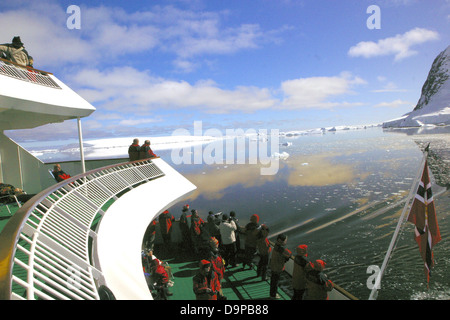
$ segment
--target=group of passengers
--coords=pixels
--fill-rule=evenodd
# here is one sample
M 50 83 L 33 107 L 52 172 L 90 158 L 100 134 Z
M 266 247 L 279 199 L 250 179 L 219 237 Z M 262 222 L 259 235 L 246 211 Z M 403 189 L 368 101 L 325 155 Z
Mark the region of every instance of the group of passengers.
M 157 156 L 152 150 L 150 146 L 150 140 L 145 140 L 143 145 L 139 145 L 139 139 L 135 138 L 134 140 L 133 138 L 133 143 L 129 146 L 128 150 L 129 160 L 132 161 L 158 157 Z
M 328 293 L 334 286 L 324 273 L 325 264 L 323 260 L 309 261 L 307 245 L 302 244 L 297 247 L 295 256 L 287 247 L 287 235 L 278 233 L 276 240 L 272 247 L 268 239 L 270 230 L 267 225 L 259 223 L 259 216 L 255 214 L 251 215 L 250 220 L 245 226 L 240 226 L 234 210 L 227 214 L 209 212 L 206 222 L 200 217 L 197 210 L 189 210 L 189 205 L 184 205 L 179 221 L 179 225 L 182 239 L 180 249 L 185 250 L 192 250 L 199 260 L 199 271 L 193 278 L 193 289 L 197 300 L 217 300 L 226 299 L 222 292 L 221 285 L 226 270 L 231 273 L 238 266 L 237 261 L 242 262 L 242 269 L 252 269 L 255 265 L 257 277 L 261 277 L 263 281 L 267 280 L 267 271 L 270 270 L 270 298 L 279 300 L 278 285 L 286 263 L 289 259 L 293 259 L 294 264 L 292 278 L 293 300 L 323 300 L 328 299 Z M 156 231 L 156 225 L 160 224 L 160 230 L 165 248 L 170 248 L 171 242 L 172 225 L 175 220 L 174 216 L 167 209 L 158 217 L 158 221 L 153 220 L 146 232 L 146 247 L 153 249 Z M 241 236 L 245 237 L 243 250 L 241 250 Z

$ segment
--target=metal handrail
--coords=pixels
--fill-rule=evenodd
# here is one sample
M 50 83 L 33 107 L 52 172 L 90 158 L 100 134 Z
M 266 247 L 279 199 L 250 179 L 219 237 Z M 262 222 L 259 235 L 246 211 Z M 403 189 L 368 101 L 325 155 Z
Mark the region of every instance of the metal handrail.
M 51 73 L 32 68 L 19 65 L 11 61 L 4 59 L 0 58 L 0 74 L 24 81 L 41 85 L 57 89 L 61 89 L 61 87 L 50 77 Z
M 140 184 L 165 175 L 150 159 L 107 166 L 78 175 L 57 184 L 41 192 L 25 203 L 13 216 L 0 234 L 0 300 L 17 299 L 99 299 L 98 288 L 105 285 L 96 252 L 96 230 L 92 230 L 94 221 L 105 213 L 101 208 L 112 199 L 117 199 L 119 194 Z M 26 291 L 26 298 L 21 294 Z

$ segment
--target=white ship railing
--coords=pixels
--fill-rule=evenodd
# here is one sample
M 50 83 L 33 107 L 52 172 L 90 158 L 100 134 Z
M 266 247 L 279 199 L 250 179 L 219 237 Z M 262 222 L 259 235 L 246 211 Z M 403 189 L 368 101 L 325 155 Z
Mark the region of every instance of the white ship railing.
M 104 207 L 109 201 L 115 200 L 124 192 L 138 185 L 165 175 L 151 160 L 142 160 L 96 169 L 64 181 L 38 194 L 24 204 L 9 221 L 0 235 L 0 259 L 3 265 L 0 271 L 0 299 L 100 299 L 99 288 L 106 284 L 100 267 L 96 251 L 97 228 L 93 226 L 105 214 Z
M 32 83 L 42 85 L 53 88 L 60 89 L 62 88 L 50 77 L 48 72 L 43 71 L 27 67 L 20 66 L 10 61 L 4 59 L 0 59 L 0 74 L 2 74 L 13 78 Z

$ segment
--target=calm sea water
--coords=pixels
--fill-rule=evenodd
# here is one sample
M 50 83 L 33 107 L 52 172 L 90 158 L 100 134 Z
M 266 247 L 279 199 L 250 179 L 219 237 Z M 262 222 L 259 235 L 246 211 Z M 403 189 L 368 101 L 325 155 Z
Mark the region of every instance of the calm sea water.
M 178 218 L 183 203 L 189 203 L 205 219 L 209 211 L 228 213 L 235 210 L 242 226 L 246 224 L 252 214 L 259 214 L 260 222 L 269 225 L 272 238 L 282 232 L 288 235 L 288 247 L 294 252 L 297 245 L 307 243 L 311 259 L 323 259 L 327 264 L 327 275 L 335 282 L 360 299 L 368 299 L 370 292 L 367 286 L 368 267 L 372 265 L 381 266 L 383 260 L 404 205 L 401 201 L 406 198 L 418 173 L 423 153 L 409 135 L 382 132 L 379 128 L 312 135 L 280 138 L 279 152 L 289 154 L 288 158 L 279 162 L 279 169 L 276 175 L 261 175 L 261 164 L 172 164 L 199 188 L 190 198 L 172 208 L 171 212 Z M 382 282 L 378 299 L 450 299 L 450 279 L 447 275 L 450 268 L 449 242 L 448 238 L 450 225 L 447 221 L 450 210 L 450 197 L 448 191 L 435 199 L 441 233 L 443 239 L 434 249 L 436 263 L 429 289 L 427 289 L 422 263 L 417 246 L 413 238 L 413 226 L 409 223 L 404 224 L 397 245 Z M 252 143 L 258 143 L 253 139 L 247 139 L 246 147 L 241 150 L 237 146 L 234 150 L 236 158 L 242 151 L 250 159 L 248 151 Z M 158 154 L 169 163 L 173 157 L 169 150 Z M 439 193 L 444 189 L 433 184 L 433 194 Z

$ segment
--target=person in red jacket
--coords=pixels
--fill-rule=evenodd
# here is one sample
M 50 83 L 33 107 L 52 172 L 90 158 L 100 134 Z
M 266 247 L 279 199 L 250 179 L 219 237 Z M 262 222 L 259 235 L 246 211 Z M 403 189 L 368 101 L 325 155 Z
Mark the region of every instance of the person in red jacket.
M 154 218 L 148 226 L 144 235 L 144 239 L 145 247 L 149 250 L 153 250 L 156 236 L 156 221 Z
M 153 153 L 153 152 L 150 146 L 150 140 L 145 140 L 145 143 L 141 146 L 139 154 L 139 159 L 144 159 L 153 158 L 157 157 L 157 155 Z
M 159 217 L 159 222 L 160 226 L 161 234 L 163 238 L 163 241 L 166 246 L 170 245 L 171 242 L 172 226 L 173 221 L 175 220 L 173 215 L 170 215 L 169 211 L 165 210 Z
M 211 237 L 209 242 L 210 244 L 209 261 L 210 261 L 212 265 L 212 269 L 217 273 L 219 280 L 219 285 L 217 289 L 218 293 L 218 299 L 220 300 L 224 300 L 228 299 L 223 295 L 223 292 L 221 286 L 221 281 L 223 280 L 225 272 L 225 262 L 221 255 L 219 251 L 219 242 L 215 237 Z
M 65 173 L 61 168 L 60 164 L 56 164 L 55 166 L 54 164 L 54 168 L 52 172 L 52 173 L 54 177 L 57 182 L 60 182 L 67 179 L 71 177 L 70 175 Z
M 217 295 L 220 288 L 220 282 L 217 273 L 213 270 L 211 262 L 207 260 L 201 260 L 199 265 L 200 267 L 199 271 L 193 278 L 193 290 L 197 300 L 217 300 Z
M 191 210 L 192 215 L 191 216 L 191 224 L 190 228 L 193 247 L 194 252 L 196 255 L 200 254 L 203 249 L 204 245 L 203 240 L 203 229 L 205 222 L 200 216 L 199 217 L 198 211 L 193 209 L 194 210 Z
M 161 261 L 157 259 L 153 259 L 150 264 L 151 266 L 151 277 L 153 281 L 160 290 L 163 295 L 162 299 L 166 299 L 167 297 L 172 295 L 168 288 L 169 284 L 169 276 L 165 268 L 161 262 Z
M 306 290 L 303 297 L 303 300 L 328 300 L 328 292 L 332 290 L 334 286 L 333 282 L 327 278 L 327 276 L 323 273 L 326 263 L 322 260 L 317 260 L 312 263 L 311 261 L 305 268 L 306 274 Z

